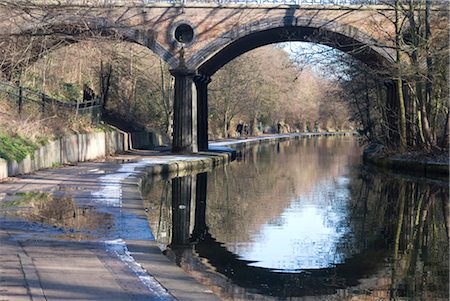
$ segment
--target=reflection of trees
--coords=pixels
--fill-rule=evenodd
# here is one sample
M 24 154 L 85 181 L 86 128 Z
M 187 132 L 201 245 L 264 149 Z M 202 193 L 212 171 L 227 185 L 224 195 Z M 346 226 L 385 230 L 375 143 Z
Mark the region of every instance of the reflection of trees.
M 165 246 L 170 244 L 170 238 L 172 229 L 171 220 L 172 222 L 171 202 L 172 204 L 171 193 L 172 188 L 170 180 L 161 180 L 159 181 L 151 182 L 150 188 L 145 186 L 144 201 L 144 205 L 148 212 L 148 220 L 154 236 L 157 240 L 157 242 Z
M 361 238 L 360 242 L 374 240 L 387 245 L 390 251 L 390 265 L 376 276 L 389 284 L 389 290 L 384 291 L 385 297 L 394 298 L 415 298 L 419 300 L 435 300 L 439 298 L 448 298 L 448 254 L 449 250 L 447 221 L 448 217 L 447 203 L 448 199 L 448 189 L 445 183 L 441 184 L 414 179 L 406 179 L 384 174 L 375 174 L 369 171 L 359 170 L 352 181 L 352 193 L 351 206 L 354 211 L 362 213 L 362 221 L 352 220 L 355 224 L 354 229 Z M 377 234 L 378 238 L 372 236 Z
M 267 223 L 276 223 L 284 210 L 289 207 L 292 199 L 309 192 L 321 181 L 333 181 L 344 173 L 349 161 L 359 155 L 359 151 L 355 146 L 355 140 L 347 138 L 329 138 L 302 139 L 297 141 L 288 141 L 276 144 L 258 146 L 241 151 L 240 160 L 228 166 L 224 166 L 210 173 L 208 180 L 208 200 L 207 211 L 208 224 L 214 237 L 223 242 L 247 241 L 249 235 L 258 231 L 260 226 Z
M 327 282 L 328 288 L 335 287 L 328 294 L 338 293 L 332 296 L 320 296 L 317 300 L 395 300 L 400 298 L 406 300 L 447 300 L 449 275 L 448 268 L 448 210 L 447 206 L 448 190 L 445 183 L 429 182 L 419 179 L 407 179 L 384 174 L 378 174 L 372 170 L 367 170 L 363 167 L 351 174 L 350 188 L 352 195 L 348 205 L 350 222 L 357 247 L 362 252 L 349 258 L 343 263 L 330 270 L 334 280 L 333 285 Z M 288 290 L 281 292 L 270 291 L 268 287 L 277 290 L 279 282 L 300 276 L 283 273 L 284 279 L 275 277 L 269 281 L 260 284 L 266 294 L 281 294 L 285 296 L 300 296 L 313 291 L 315 286 L 299 288 L 289 280 Z M 251 288 L 258 287 L 256 276 L 258 270 L 248 266 L 242 260 L 243 272 L 232 268 L 232 275 L 227 276 L 241 286 L 247 282 L 243 287 Z M 239 290 L 227 285 L 222 293 L 233 295 L 233 300 L 240 299 L 235 297 Z M 250 269 L 254 269 L 247 278 L 235 279 Z M 216 253 L 211 258 L 207 257 L 210 262 L 218 259 Z M 248 295 L 248 291 L 241 291 L 240 296 Z M 201 251 L 202 244 L 196 247 L 197 252 Z M 228 266 L 213 266 L 218 270 Z M 321 281 L 320 277 L 314 280 L 316 284 Z M 323 294 L 326 290 L 315 288 Z M 346 247 L 343 240 L 342 248 Z M 311 275 L 317 273 L 311 270 Z M 357 275 L 361 278 L 352 278 Z M 218 234 L 221 230 L 215 230 Z M 306 281 L 300 282 L 305 285 Z
M 78 207 L 73 199 L 69 197 L 56 197 L 52 195 L 45 195 L 42 193 L 28 201 L 25 207 L 10 213 L 13 216 L 18 216 L 30 221 L 37 222 L 53 226 L 64 230 L 66 236 L 63 238 L 85 239 L 89 239 L 97 237 L 106 237 L 113 225 L 113 219 L 111 214 L 96 211 L 94 207 Z
M 397 219 L 401 226 L 400 235 L 396 235 L 395 247 L 395 259 L 393 269 L 393 295 L 401 297 L 406 296 L 410 297 L 417 296 L 417 290 L 426 299 L 433 297 L 444 297 L 439 295 L 443 292 L 448 292 L 448 232 L 446 231 L 444 213 L 442 209 L 442 203 L 449 199 L 440 187 L 426 186 L 413 182 L 399 182 L 399 191 L 404 194 L 399 196 L 400 201 Z
M 293 296 L 292 300 L 448 300 L 448 266 L 448 189 L 445 184 L 417 179 L 407 179 L 390 174 L 380 174 L 363 166 L 357 169 L 342 170 L 355 150 L 354 145 L 347 139 L 311 139 L 257 147 L 242 151 L 241 160 L 209 174 L 207 201 L 207 222 L 211 235 L 207 233 L 182 249 L 166 251 L 189 273 L 226 299 L 235 300 L 247 299 L 270 300 L 270 295 Z M 348 174 L 350 181 L 346 187 L 351 193 L 347 202 L 348 222 L 351 229 L 350 237 L 341 237 L 338 253 L 347 255 L 344 263 L 325 269 L 312 269 L 304 273 L 273 273 L 264 268 L 253 267 L 226 248 L 225 242 L 248 241 L 250 235 L 263 223 L 276 223 L 290 201 L 282 201 L 306 192 L 321 181 L 331 181 L 341 174 Z M 157 240 L 165 246 L 171 243 L 172 219 L 171 189 L 170 180 L 152 184 L 155 189 L 148 195 L 146 205 L 149 209 L 149 219 Z M 196 210 L 191 206 L 191 221 Z M 191 225 L 191 234 L 198 225 Z M 314 148 L 315 143 L 321 148 Z

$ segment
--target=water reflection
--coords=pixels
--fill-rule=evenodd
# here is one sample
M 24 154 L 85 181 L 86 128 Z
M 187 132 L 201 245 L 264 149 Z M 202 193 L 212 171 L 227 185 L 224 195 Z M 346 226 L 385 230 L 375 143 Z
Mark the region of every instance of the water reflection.
M 298 300 L 389 300 L 399 297 L 417 300 L 448 300 L 448 207 L 448 189 L 446 183 L 431 182 L 377 173 L 359 165 L 360 150 L 353 138 L 317 138 L 256 147 L 242 150 L 239 161 L 209 173 L 155 183 L 147 199 L 150 210 L 149 220 L 156 237 L 165 253 L 192 275 L 210 287 L 224 299 L 235 300 L 283 300 L 287 298 Z
M 100 237 L 107 237 L 114 225 L 114 221 L 112 215 L 104 212 L 100 212 L 91 206 L 79 207 L 71 197 L 58 197 L 48 193 L 34 192 L 32 193 L 21 193 L 11 196 L 14 200 L 2 203 L 0 207 L 0 216 L 4 217 L 21 218 L 25 220 L 51 226 L 59 231 L 52 235 L 52 237 L 64 239 L 87 240 L 97 239 Z
M 347 223 L 348 215 L 346 204 L 349 194 L 347 190 L 340 193 L 339 198 L 331 197 L 328 202 L 321 202 L 321 196 L 330 196 L 337 190 L 342 189 L 340 184 L 326 181 L 314 187 L 306 194 L 293 198 L 289 207 L 282 212 L 279 218 L 270 220 L 262 225 L 258 233 L 252 235 L 250 242 L 239 242 L 234 244 L 228 243 L 228 249 L 234 253 L 238 254 L 244 259 L 257 261 L 252 266 L 264 267 L 284 272 L 297 271 L 308 269 L 328 268 L 344 261 L 346 254 L 356 252 L 351 250 L 354 244 L 352 237 L 352 230 Z M 344 253 L 340 244 L 343 239 L 350 250 Z

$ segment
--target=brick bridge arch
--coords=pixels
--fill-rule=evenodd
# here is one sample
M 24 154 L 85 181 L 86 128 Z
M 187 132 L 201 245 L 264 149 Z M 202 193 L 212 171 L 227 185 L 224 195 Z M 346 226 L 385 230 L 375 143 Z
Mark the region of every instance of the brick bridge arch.
M 382 34 L 372 29 L 380 24 L 379 16 L 370 11 L 326 11 L 304 12 L 285 8 L 275 14 L 259 11 L 259 16 L 248 22 L 239 21 L 226 26 L 218 32 L 211 34 L 204 29 L 202 23 L 182 16 L 178 18 L 178 22 L 185 22 L 193 27 L 196 36 L 192 44 L 188 44 L 183 50 L 183 60 L 174 54 L 168 62 L 172 66 L 178 66 L 172 69 L 172 73 L 175 77 L 174 126 L 173 151 L 195 151 L 208 149 L 208 85 L 211 81 L 211 76 L 227 63 L 244 53 L 256 48 L 273 43 L 292 41 L 300 41 L 313 42 L 329 46 L 345 52 L 370 66 L 388 74 L 395 59 L 395 51 L 389 38 L 392 33 L 392 27 L 387 26 Z M 190 88 L 195 84 L 195 92 Z
M 297 17 L 266 18 L 237 28 L 233 28 L 193 55 L 187 62 L 187 66 L 191 66 L 201 74 L 211 76 L 223 66 L 235 58 L 256 48 L 275 43 L 284 42 L 311 42 L 332 47 L 347 53 L 364 63 L 372 67 L 387 68 L 395 61 L 395 54 L 392 47 L 383 44 L 357 28 L 347 24 L 340 24 L 335 21 Z
M 194 137 L 196 131 L 197 147 L 201 150 L 208 150 L 208 85 L 211 80 L 211 76 L 227 63 L 244 53 L 256 48 L 269 44 L 280 42 L 296 41 L 313 42 L 329 46 L 345 52 L 373 68 L 388 74 L 395 57 L 392 48 L 382 44 L 371 36 L 348 24 L 337 24 L 335 21 L 287 16 L 289 17 L 268 18 L 234 28 L 218 37 L 208 45 L 200 50 L 189 59 L 186 66 L 191 66 L 198 75 L 194 79 L 196 86 L 197 98 L 196 107 L 197 123 L 194 122 Z M 174 149 L 184 149 L 183 140 L 174 141 Z M 183 130 L 179 128 L 175 134 Z M 176 118 L 183 118 L 177 114 Z
M 369 5 L 311 5 L 255 4 L 171 3 L 144 3 L 139 0 L 123 2 L 119 0 L 108 0 L 108 4 L 102 5 L 94 4 L 86 5 L 86 0 L 79 2 L 74 0 L 69 4 L 34 4 L 18 13 L 1 6 L 0 13 L 7 17 L 0 21 L 0 35 L 18 35 L 29 32 L 29 36 L 42 36 L 59 35 L 69 43 L 86 34 L 115 35 L 121 39 L 142 45 L 152 50 L 168 63 L 175 78 L 173 151 L 195 151 L 208 149 L 208 104 L 207 95 L 210 76 L 234 58 L 250 50 L 267 44 L 286 41 L 308 41 L 321 43 L 344 51 L 380 70 L 380 66 L 387 66 L 393 61 L 392 44 L 395 31 L 392 21 L 393 9 L 379 4 L 376 8 Z M 191 43 L 184 44 L 176 41 L 174 34 L 177 27 L 182 24 L 191 25 L 194 37 Z

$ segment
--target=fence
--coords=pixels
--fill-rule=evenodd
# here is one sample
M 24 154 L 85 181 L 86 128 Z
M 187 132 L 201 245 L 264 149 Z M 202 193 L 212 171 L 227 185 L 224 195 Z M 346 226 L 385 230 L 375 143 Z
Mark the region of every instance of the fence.
M 125 5 L 148 4 L 158 4 L 160 3 L 176 5 L 203 4 L 216 4 L 225 6 L 228 5 L 239 4 L 243 5 L 247 4 L 252 5 L 278 5 L 282 4 L 303 6 L 312 5 L 393 5 L 395 0 L 69 0 L 65 0 L 70 4 L 110 6 L 111 5 Z M 449 0 L 426 0 L 433 4 L 443 4 L 448 3 Z M 402 3 L 407 4 L 411 0 L 401 0 Z M 413 3 L 423 2 L 425 0 L 413 0 Z M 58 3 L 65 2 L 63 1 L 58 1 Z
M 281 4 L 296 5 L 362 5 L 393 5 L 395 0 L 144 0 L 141 2 L 150 4 L 153 3 L 165 3 L 185 5 L 200 3 L 218 4 L 222 5 L 233 4 L 268 4 L 277 5 Z M 120 3 L 125 4 L 128 0 L 105 0 L 104 4 L 118 4 Z M 439 4 L 446 3 L 450 0 L 428 0 L 433 4 Z M 410 0 L 401 0 L 402 3 L 409 3 Z M 414 3 L 418 3 L 424 0 L 413 0 Z
M 280 4 L 306 5 L 341 5 L 364 4 L 382 4 L 382 1 L 378 0 L 218 0 L 214 1 L 208 0 L 190 0 L 172 1 L 170 0 L 166 2 L 173 3 L 181 3 L 185 4 L 194 3 L 207 3 L 230 4 L 271 4 L 275 5 Z M 154 3 L 163 2 L 165 1 L 157 0 L 154 1 L 150 0 L 146 3 Z
M 97 97 L 91 100 L 84 101 L 72 100 L 68 101 L 56 99 L 45 94 L 22 86 L 18 86 L 6 81 L 0 81 L 0 93 L 4 95 L 14 102 L 19 116 L 24 110 L 25 105 L 30 104 L 40 108 L 38 109 L 43 113 L 47 111 L 58 109 L 70 110 L 74 111 L 76 115 L 89 115 L 94 122 L 99 121 L 102 107 L 101 104 L 101 98 Z

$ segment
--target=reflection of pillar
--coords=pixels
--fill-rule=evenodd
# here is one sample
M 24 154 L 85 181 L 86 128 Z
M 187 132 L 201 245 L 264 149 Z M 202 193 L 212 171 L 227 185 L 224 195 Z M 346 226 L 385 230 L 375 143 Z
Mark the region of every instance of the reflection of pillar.
M 187 151 L 190 152 L 198 152 L 197 143 L 197 113 L 196 109 L 197 105 L 196 90 L 194 86 L 193 79 L 196 71 L 183 67 L 171 70 L 171 72 L 175 78 L 174 97 L 174 125 L 172 151 L 177 152 Z
M 192 176 L 185 176 L 187 177 L 175 178 L 172 181 L 172 245 L 180 246 L 181 245 L 188 245 L 190 241 L 190 235 L 189 231 L 190 225 L 190 209 L 192 185 Z
M 207 173 L 201 173 L 197 174 L 196 193 L 196 200 L 195 198 L 196 203 L 195 210 L 195 223 L 193 233 L 192 235 L 195 240 L 199 239 L 203 239 L 206 233 L 208 232 L 208 228 L 206 222 L 206 206 L 207 184 Z
M 198 150 L 208 150 L 208 85 L 211 81 L 210 77 L 203 75 L 198 75 L 194 77 L 197 90 L 197 118 L 198 140 Z

